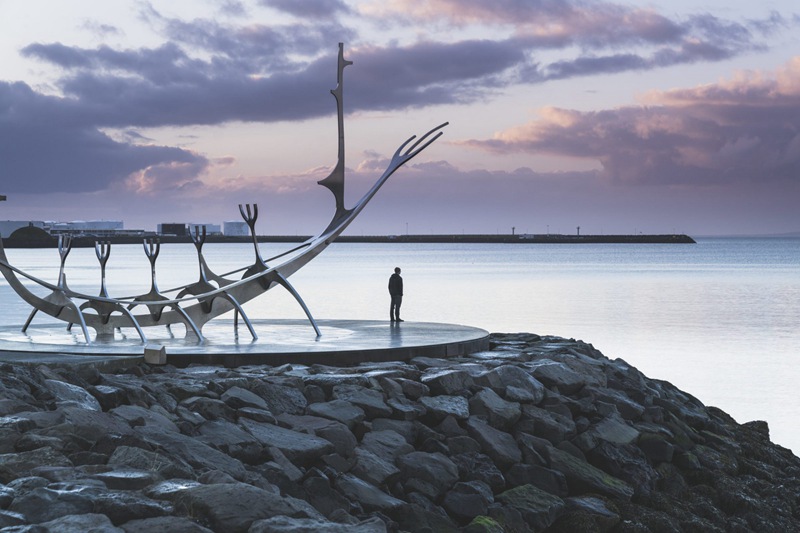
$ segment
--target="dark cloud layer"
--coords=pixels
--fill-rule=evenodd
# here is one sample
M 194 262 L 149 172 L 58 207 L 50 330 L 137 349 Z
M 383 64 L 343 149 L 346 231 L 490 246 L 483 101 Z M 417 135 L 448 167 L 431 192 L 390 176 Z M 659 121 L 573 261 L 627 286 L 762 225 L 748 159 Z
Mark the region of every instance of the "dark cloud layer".
M 111 184 L 124 181 L 132 172 L 168 164 L 190 164 L 196 173 L 201 173 L 207 163 L 204 157 L 178 148 L 158 146 L 141 146 L 117 142 L 84 121 L 78 106 L 71 105 L 57 98 L 40 95 L 23 83 L 11 84 L 0 82 L 0 177 L 4 192 L 79 192 L 103 189 Z
M 495 2 L 443 0 L 382 2 L 376 11 L 355 14 L 343 1 L 260 0 L 260 7 L 230 0 L 219 7 L 232 18 L 187 20 L 167 17 L 145 3 L 140 14 L 165 39 L 163 44 L 149 48 L 125 49 L 104 45 L 88 49 L 64 43 L 31 43 L 21 51 L 25 57 L 59 67 L 60 76 L 54 83 L 64 97 L 44 96 L 22 83 L 0 83 L 0 180 L 8 191 L 97 190 L 125 181 L 141 192 L 195 186 L 210 164 L 205 157 L 179 148 L 145 145 L 133 130 L 143 127 L 213 125 L 237 121 L 296 121 L 331 115 L 334 109 L 328 90 L 335 85 L 335 42 L 358 42 L 362 36 L 344 20 L 357 15 L 361 24 L 391 24 L 393 20 L 461 26 L 482 24 L 493 39 L 427 39 L 404 45 L 361 43 L 346 55 L 359 66 L 348 71 L 348 110 L 398 110 L 442 104 L 463 104 L 487 97 L 511 85 L 725 59 L 760 47 L 759 36 L 790 24 L 778 15 L 759 21 L 729 21 L 708 14 L 680 19 L 608 2 L 503 0 Z M 584 157 L 598 157 L 609 170 L 624 162 L 621 149 L 609 144 Z M 638 147 L 653 161 L 674 161 L 674 155 L 644 143 L 629 145 L 630 160 Z M 562 138 L 554 128 L 543 141 L 568 154 L 571 138 Z M 277 10 L 292 15 L 288 24 L 270 24 L 265 13 Z M 124 140 L 114 140 L 103 132 L 106 127 L 125 131 Z M 745 136 L 729 150 L 741 150 L 749 143 Z M 764 133 L 764 146 L 773 138 Z M 400 7 L 392 13 L 385 6 Z M 108 34 L 117 30 L 103 26 Z

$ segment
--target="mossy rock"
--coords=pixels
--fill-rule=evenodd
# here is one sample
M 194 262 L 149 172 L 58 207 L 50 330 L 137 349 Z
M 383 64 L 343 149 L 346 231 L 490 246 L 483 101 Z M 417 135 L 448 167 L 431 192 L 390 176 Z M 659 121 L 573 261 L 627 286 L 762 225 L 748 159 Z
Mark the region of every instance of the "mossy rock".
M 565 507 L 565 502 L 560 498 L 544 491 L 530 484 L 526 484 L 506 491 L 497 496 L 494 500 L 519 511 L 526 522 L 538 530 L 549 527 L 560 515 Z
M 474 518 L 464 529 L 464 533 L 505 533 L 505 530 L 500 523 L 490 517 L 481 515 Z

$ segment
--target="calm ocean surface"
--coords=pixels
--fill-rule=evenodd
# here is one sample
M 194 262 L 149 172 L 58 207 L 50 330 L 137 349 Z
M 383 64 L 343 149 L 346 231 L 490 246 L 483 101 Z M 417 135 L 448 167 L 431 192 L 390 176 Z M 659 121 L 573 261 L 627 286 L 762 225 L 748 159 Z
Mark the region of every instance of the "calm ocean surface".
M 769 421 L 772 440 L 800 454 L 800 401 L 798 397 L 800 377 L 800 239 L 705 238 L 694 245 L 551 245 L 335 244 L 290 279 L 317 318 L 388 319 L 387 279 L 396 265 L 402 268 L 406 289 L 401 315 L 407 320 L 456 323 L 477 326 L 492 332 L 529 332 L 575 338 L 590 342 L 610 358 L 623 358 L 650 377 L 667 380 L 706 403 L 723 409 L 740 422 L 758 419 Z M 114 295 L 133 295 L 149 290 L 149 265 L 140 246 L 115 246 L 108 264 L 109 291 Z M 163 245 L 158 262 L 158 285 L 163 289 L 197 280 L 197 268 L 192 245 Z M 99 283 L 99 270 L 93 249 L 74 249 L 67 260 L 67 275 L 71 288 L 96 293 Z M 304 318 L 301 308 L 280 287 L 245 307 L 251 318 Z M 6 250 L 12 263 L 53 283 L 57 277 L 58 255 L 56 250 Z M 251 245 L 206 245 L 204 251 L 211 268 L 220 274 L 252 262 Z M 0 323 L 22 325 L 29 311 L 1 280 L 0 285 Z M 287 249 L 281 245 L 263 244 L 262 252 L 266 258 Z

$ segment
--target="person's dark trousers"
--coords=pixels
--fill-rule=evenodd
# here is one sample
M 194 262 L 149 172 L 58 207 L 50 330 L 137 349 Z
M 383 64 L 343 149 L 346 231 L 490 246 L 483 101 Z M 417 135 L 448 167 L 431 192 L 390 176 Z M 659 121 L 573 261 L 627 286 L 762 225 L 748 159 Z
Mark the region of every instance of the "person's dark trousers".
M 391 295 L 390 316 L 390 321 L 401 321 L 399 314 L 402 301 L 402 295 Z

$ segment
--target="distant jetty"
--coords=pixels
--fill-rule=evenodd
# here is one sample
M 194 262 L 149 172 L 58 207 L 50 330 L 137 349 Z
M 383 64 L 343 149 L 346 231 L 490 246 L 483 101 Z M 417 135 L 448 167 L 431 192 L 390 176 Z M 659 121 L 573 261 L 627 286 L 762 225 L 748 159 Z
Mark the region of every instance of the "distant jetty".
M 696 244 L 695 240 L 686 234 L 592 235 L 532 234 L 433 234 L 429 235 L 376 235 L 366 236 L 344 235 L 337 238 L 337 242 L 346 243 L 417 243 L 508 244 Z M 93 247 L 96 241 L 107 241 L 113 244 L 140 244 L 143 238 L 159 238 L 162 243 L 191 243 L 190 236 L 182 236 L 147 234 L 143 236 L 81 236 L 73 237 L 73 247 Z M 34 239 L 14 237 L 2 239 L 6 248 L 43 248 L 56 246 L 57 238 L 48 235 L 46 238 L 42 236 Z M 293 235 L 258 236 L 258 242 L 273 243 L 294 243 L 306 241 L 311 236 Z M 210 235 L 205 242 L 212 243 L 252 242 L 249 236 L 219 236 Z

